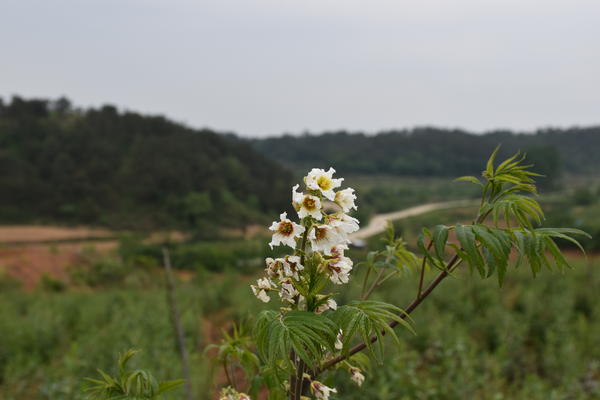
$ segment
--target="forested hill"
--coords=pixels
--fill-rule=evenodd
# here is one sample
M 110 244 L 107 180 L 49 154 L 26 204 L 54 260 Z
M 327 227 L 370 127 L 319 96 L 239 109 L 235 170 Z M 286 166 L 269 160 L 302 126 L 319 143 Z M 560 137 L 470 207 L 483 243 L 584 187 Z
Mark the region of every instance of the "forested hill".
M 110 105 L 97 109 L 75 110 L 67 100 L 24 100 L 15 96 L 9 103 L 0 102 L 0 223 L 31 222 L 68 222 L 105 225 L 114 227 L 159 228 L 176 227 L 180 228 L 205 229 L 224 224 L 238 226 L 261 219 L 266 213 L 272 215 L 289 206 L 289 188 L 291 184 L 291 172 L 254 151 L 247 143 L 230 139 L 207 130 L 193 130 L 159 116 L 146 116 L 129 112 L 120 112 Z
M 501 143 L 500 155 L 505 156 L 520 150 L 528 153 L 530 160 L 547 172 L 558 166 L 568 173 L 597 173 L 600 169 L 600 127 L 556 129 L 541 130 L 530 134 L 518 134 L 504 131 L 478 135 L 458 130 L 449 130 L 430 128 L 384 132 L 374 135 L 354 134 L 340 132 L 317 135 L 289 136 L 252 140 L 252 145 L 260 152 L 295 169 L 303 169 L 309 166 L 335 166 L 340 173 L 412 175 L 410 176 L 455 176 L 480 173 L 482 160 L 486 160 L 495 147 Z

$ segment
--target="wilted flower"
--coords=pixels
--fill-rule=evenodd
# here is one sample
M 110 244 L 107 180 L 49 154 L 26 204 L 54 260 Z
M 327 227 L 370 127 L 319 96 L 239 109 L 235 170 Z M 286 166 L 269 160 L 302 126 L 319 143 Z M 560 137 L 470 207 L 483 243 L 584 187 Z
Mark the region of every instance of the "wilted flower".
M 342 185 L 343 178 L 336 179 L 332 178 L 335 171 L 332 167 L 327 172 L 323 169 L 313 168 L 306 177 L 305 181 L 307 188 L 311 190 L 320 191 L 324 197 L 331 201 L 335 200 L 335 192 L 332 190 Z
M 281 258 L 274 259 L 269 257 L 265 259 L 266 263 L 266 273 L 271 279 L 276 278 L 280 279 L 284 277 L 284 267 L 285 259 Z
M 270 301 L 270 297 L 267 295 L 267 291 L 273 288 L 274 286 L 270 280 L 266 278 L 262 278 L 257 280 L 257 285 L 251 285 L 251 288 L 255 296 L 262 301 L 266 303 Z
M 307 194 L 297 192 L 299 185 L 294 185 L 292 193 L 292 203 L 298 214 L 299 218 L 304 218 L 310 216 L 317 220 L 321 220 L 322 218 L 321 208 L 322 208 L 321 202 L 319 198 L 315 196 Z
M 345 213 L 349 212 L 352 208 L 357 209 L 357 207 L 354 202 L 357 197 L 354 193 L 354 189 L 348 188 L 343 190 L 339 191 L 335 194 L 335 201 L 342 209 Z
M 332 226 L 328 225 L 316 225 L 309 233 L 308 237 L 311 243 L 313 251 L 322 251 L 326 255 L 331 256 L 331 249 L 336 246 L 345 241 Z
M 290 278 L 286 278 L 280 282 L 281 288 L 279 292 L 279 296 L 280 296 L 282 300 L 293 304 L 295 303 L 295 297 L 299 295 L 299 292 L 295 288 Z
M 304 227 L 291 221 L 292 220 L 287 219 L 287 213 L 285 212 L 280 215 L 280 221 L 275 221 L 269 229 L 274 232 L 272 240 L 269 244 L 271 248 L 278 245 L 282 243 L 291 247 L 294 248 L 296 247 L 296 238 L 301 236 L 305 229 Z
M 351 379 L 353 381 L 359 386 L 361 386 L 365 379 L 365 377 L 361 372 L 361 370 L 355 367 L 351 367 L 350 369 Z
M 320 382 L 315 380 L 311 382 L 311 386 L 310 386 L 312 394 L 317 398 L 315 399 L 324 400 L 328 400 L 330 395 L 330 393 L 337 393 L 337 389 L 328 387 Z
M 291 277 L 297 280 L 299 280 L 298 272 L 303 270 L 304 266 L 300 263 L 301 259 L 299 256 L 286 256 L 283 265 L 284 276 Z
M 337 308 L 337 304 L 335 300 L 330 298 L 327 301 L 320 305 L 315 309 L 315 313 L 319 314 L 329 309 L 336 310 Z M 325 297 L 326 296 L 317 296 L 317 300 L 318 299 Z

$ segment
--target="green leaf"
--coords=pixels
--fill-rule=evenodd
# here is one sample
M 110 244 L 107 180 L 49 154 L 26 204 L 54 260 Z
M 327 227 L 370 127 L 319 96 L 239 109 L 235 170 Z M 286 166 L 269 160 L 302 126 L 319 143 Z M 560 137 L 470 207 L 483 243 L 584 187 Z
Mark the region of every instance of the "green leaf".
M 488 266 L 505 268 L 507 263 L 510 250 L 510 246 L 508 249 L 503 241 L 499 236 L 495 235 L 491 229 L 482 225 L 475 225 L 473 228 L 476 237 L 482 245 L 494 258 L 494 265 L 490 264 L 490 259 L 486 259 Z M 487 277 L 491 276 L 489 269 Z
M 459 181 L 470 182 L 478 185 L 483 187 L 483 183 L 480 180 L 473 176 L 461 176 L 463 177 L 456 178 L 455 181 Z
M 338 308 L 335 312 L 331 314 L 331 318 L 335 321 L 343 332 L 342 341 L 343 347 L 342 352 L 347 353 L 350 344 L 356 334 L 364 342 L 371 353 L 376 358 L 381 359 L 383 355 L 383 344 L 381 341 L 383 332 L 391 337 L 399 344 L 399 340 L 393 328 L 389 326 L 390 321 L 395 321 L 409 330 L 414 333 L 414 331 L 406 318 L 409 318 L 407 313 L 395 306 L 387 303 L 375 301 L 356 301 Z M 379 351 L 376 353 L 370 338 L 375 335 L 378 339 Z
M 186 381 L 182 379 L 178 380 L 166 381 L 159 384 L 158 393 L 159 394 L 161 394 L 165 392 L 173 389 L 181 385 Z
M 338 330 L 337 325 L 328 318 L 311 312 L 294 310 L 283 314 L 279 314 L 273 311 L 265 311 L 259 316 L 256 327 L 257 339 L 257 346 L 259 353 L 271 367 L 276 368 L 283 362 L 293 369 L 289 356 L 292 351 L 296 354 L 308 365 L 312 367 L 322 358 L 324 349 L 334 351 L 334 344 Z
M 432 239 L 434 243 L 434 247 L 436 256 L 440 262 L 444 263 L 445 252 L 445 248 L 448 238 L 448 234 L 449 228 L 444 225 L 436 225 L 433 231 L 433 235 Z
M 494 161 L 498 151 L 499 151 L 500 147 L 501 146 L 497 146 L 488 160 L 486 164 L 486 167 L 485 174 L 490 178 L 494 177 Z

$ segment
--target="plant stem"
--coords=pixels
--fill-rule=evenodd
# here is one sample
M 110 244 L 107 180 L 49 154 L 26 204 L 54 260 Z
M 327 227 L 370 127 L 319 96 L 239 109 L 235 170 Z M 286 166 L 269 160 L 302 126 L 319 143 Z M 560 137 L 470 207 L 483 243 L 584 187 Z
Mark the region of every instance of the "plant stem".
M 424 255 L 421 267 L 421 271 L 419 284 L 417 296 L 418 299 L 421 295 L 423 286 L 426 263 L 427 258 Z M 431 249 L 433 242 L 433 240 L 431 240 L 428 245 L 427 248 L 427 252 Z
M 371 268 L 371 266 L 369 266 L 365 275 L 363 282 L 361 293 L 362 293 L 361 297 L 364 297 L 364 293 L 365 294 L 369 276 L 370 276 Z
M 378 286 L 379 286 L 392 277 L 397 274 L 398 274 L 398 271 L 392 271 L 391 273 L 387 275 L 382 279 L 379 281 Z
M 373 283 L 367 292 L 362 296 L 362 301 L 367 300 L 378 285 L 379 282 L 378 282 L 384 272 L 384 270 L 385 269 L 381 268 Z
M 294 394 L 294 399 L 296 400 L 300 400 L 301 395 L 302 397 L 304 382 L 304 376 L 305 365 L 304 361 L 300 360 L 299 361 L 298 366 L 296 374 L 296 378 Z
M 301 252 L 302 250 L 300 264 L 304 265 L 305 259 L 305 255 L 307 240 L 308 234 L 312 226 L 308 225 L 308 227 L 305 223 L 305 230 L 302 237 L 301 246 Z
M 297 369 L 295 373 L 290 376 L 290 387 L 289 400 L 299 400 L 302 394 L 303 386 L 303 376 L 305 364 L 302 360 L 299 360 Z M 302 237 L 301 245 L 301 249 L 300 264 L 304 266 L 305 260 L 305 256 L 308 234 L 312 226 L 307 224 L 305 219 L 303 223 L 305 227 L 305 230 Z M 293 351 L 290 356 L 292 363 L 296 357 Z
M 178 346 L 179 354 L 182 365 L 182 370 L 185 378 L 184 387 L 185 385 L 186 398 L 189 400 L 193 399 L 193 395 L 191 383 L 191 378 L 188 355 L 185 346 L 185 336 L 181 321 L 179 310 L 175 298 L 175 283 L 172 271 L 171 261 L 169 252 L 167 248 L 163 246 L 162 250 L 163 256 L 163 261 L 165 272 L 167 299 L 169 307 L 170 316 L 174 329 L 176 342 Z
M 227 360 L 225 358 L 223 361 L 223 366 L 224 370 L 228 383 L 228 385 L 234 388 L 235 390 L 235 385 L 234 385 L 229 372 Z

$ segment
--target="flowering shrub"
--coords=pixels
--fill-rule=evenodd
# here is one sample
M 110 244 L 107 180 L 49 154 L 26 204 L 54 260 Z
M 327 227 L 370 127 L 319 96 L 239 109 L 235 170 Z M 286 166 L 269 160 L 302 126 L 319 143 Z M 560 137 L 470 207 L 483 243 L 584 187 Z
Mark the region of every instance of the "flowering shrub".
M 534 277 L 544 267 L 551 269 L 553 263 L 561 270 L 569 266 L 557 244 L 556 239 L 570 242 L 580 247 L 573 235 L 587 235 L 576 229 L 540 228 L 544 213 L 535 198 L 534 174 L 518 154 L 495 166 L 495 151 L 480 178 L 470 176 L 457 179 L 478 185 L 482 191 L 480 206 L 472 224 L 439 225 L 430 230 L 425 228 L 417 243 L 421 256 L 408 251 L 402 239 L 388 231 L 385 250 L 370 252 L 361 266 L 365 270 L 361 299 L 339 306 L 334 298 L 334 286 L 348 283 L 354 264 L 345 254 L 350 242 L 349 235 L 359 229 L 359 221 L 347 214 L 356 209 L 354 189 L 341 189 L 343 178 L 334 178 L 335 170 L 312 169 L 304 178 L 303 191 L 298 184 L 292 188 L 292 204 L 298 216 L 297 222 L 285 212 L 269 228 L 273 235 L 269 246 L 289 246 L 290 254 L 280 258 L 267 258 L 265 273 L 251 288 L 255 296 L 265 303 L 277 298 L 281 305 L 278 311 L 264 311 L 258 316 L 253 336 L 223 343 L 222 347 L 237 349 L 227 354 L 258 354 L 247 375 L 255 374 L 246 390 L 250 396 L 231 387 L 225 388 L 220 399 L 248 399 L 258 395 L 260 389 L 266 387 L 270 399 L 328 399 L 338 391 L 323 383 L 322 375 L 333 368 L 343 368 L 359 387 L 365 379 L 364 371 L 369 361 L 362 352 L 365 348 L 371 356 L 382 360 L 384 351 L 382 337 L 387 335 L 399 341 L 394 329 L 398 324 L 412 331 L 409 315 L 440 283 L 463 263 L 484 278 L 496 275 L 501 286 L 507 271 L 511 252 L 518 253 L 517 266 L 527 259 Z M 416 271 L 419 276 L 415 299 L 404 309 L 391 304 L 369 300 L 370 295 L 386 280 L 403 275 L 407 271 Z M 438 269 L 438 275 L 425 287 L 425 269 Z M 456 240 L 448 240 L 452 231 Z

